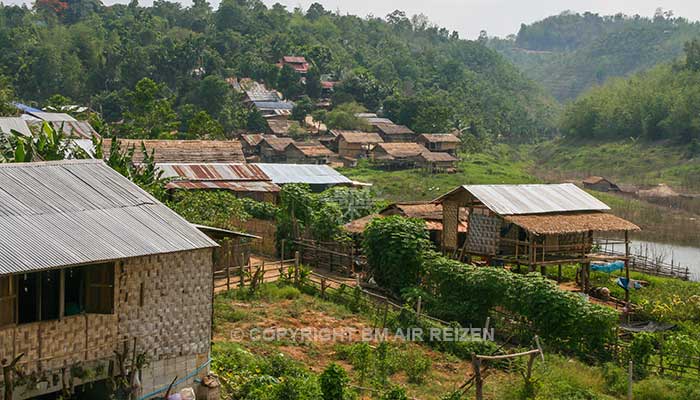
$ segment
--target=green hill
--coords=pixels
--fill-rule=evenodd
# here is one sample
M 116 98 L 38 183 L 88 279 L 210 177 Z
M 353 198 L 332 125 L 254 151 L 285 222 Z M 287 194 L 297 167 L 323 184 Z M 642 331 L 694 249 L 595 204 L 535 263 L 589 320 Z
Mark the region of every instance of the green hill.
M 517 35 L 504 39 L 490 39 L 489 46 L 498 51 L 517 66 L 529 77 L 539 83 L 559 101 L 568 101 L 596 84 L 601 84 L 611 77 L 625 76 L 677 58 L 682 53 L 684 43 L 700 36 L 700 24 L 672 16 L 671 12 L 658 12 L 653 18 L 621 15 L 606 16 L 590 13 L 582 14 L 567 12 L 527 25 L 523 24 Z
M 52 95 L 60 94 L 77 103 L 90 104 L 109 121 L 135 118 L 151 111 L 163 121 L 185 123 L 203 110 L 230 132 L 250 126 L 246 112 L 224 82 L 227 77 L 251 77 L 279 89 L 291 99 L 305 94 L 317 99 L 321 74 L 329 74 L 342 81 L 337 88 L 336 103 L 356 101 L 374 112 L 390 97 L 395 108 L 404 111 L 409 98 L 418 99 L 425 114 L 436 122 L 428 127 L 437 130 L 470 127 L 476 131 L 524 140 L 553 128 L 553 100 L 496 52 L 475 41 L 461 40 L 457 33 L 435 26 L 424 18 L 410 18 L 398 10 L 384 18 L 341 15 L 314 4 L 307 10 L 289 10 L 278 4 L 268 7 L 258 0 L 224 0 L 215 11 L 206 0 L 195 0 L 192 6 L 186 8 L 176 2 L 158 1 L 151 7 L 140 7 L 137 2 L 105 6 L 97 0 L 38 0 L 33 8 L 0 5 L 0 75 L 6 75 L 18 98 L 43 106 Z M 275 64 L 283 55 L 305 56 L 312 64 L 306 86 L 300 85 L 288 71 L 279 69 Z M 155 94 L 168 101 L 154 104 L 142 100 Z M 142 78 L 150 78 L 159 85 L 136 85 Z M 419 125 L 421 115 L 406 120 Z

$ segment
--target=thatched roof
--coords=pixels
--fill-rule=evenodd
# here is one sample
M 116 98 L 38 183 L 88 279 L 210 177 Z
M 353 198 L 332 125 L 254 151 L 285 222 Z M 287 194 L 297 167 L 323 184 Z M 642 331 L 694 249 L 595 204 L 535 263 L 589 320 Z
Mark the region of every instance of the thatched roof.
M 319 142 L 295 142 L 291 144 L 294 147 L 307 157 L 325 157 L 332 156 L 335 154 Z
M 591 211 L 587 212 L 554 213 L 542 214 L 518 215 L 505 216 L 504 220 L 513 223 L 530 232 L 538 235 L 549 234 L 581 233 L 590 231 L 597 232 L 609 232 L 632 231 L 641 230 L 638 226 L 621 218 L 609 213 L 597 211 Z
M 410 203 L 395 203 L 386 207 L 377 214 L 372 214 L 350 222 L 345 225 L 345 229 L 352 233 L 362 233 L 369 222 L 376 218 L 382 218 L 394 215 L 399 215 L 404 217 L 422 219 L 426 222 L 426 229 L 434 231 L 441 231 L 443 228 L 442 220 L 443 216 L 442 211 L 442 205 L 422 202 L 412 202 Z M 458 227 L 459 232 L 466 232 L 467 228 L 468 215 L 466 209 L 460 209 L 460 223 Z
M 375 123 L 374 126 L 382 133 L 386 135 L 392 135 L 397 134 L 395 135 L 406 134 L 413 134 L 413 131 L 407 127 L 403 125 L 399 125 L 391 123 L 392 124 L 386 123 Z
M 166 140 L 118 139 L 122 151 L 134 147 L 133 163 L 139 163 L 143 161 L 143 155 L 141 149 L 142 142 L 148 153 L 154 152 L 155 163 L 246 163 L 240 142 L 236 140 Z M 109 158 L 111 143 L 111 139 L 103 139 L 104 160 Z
M 375 149 L 380 148 L 388 155 L 395 158 L 403 158 L 414 157 L 428 151 L 425 147 L 417 143 L 407 143 L 398 142 L 394 143 L 379 143 Z
M 287 147 L 291 144 L 295 142 L 290 138 L 282 138 L 266 136 L 259 144 L 265 143 L 271 148 L 275 151 L 280 152 L 284 152 Z
M 418 139 L 426 142 L 437 143 L 460 143 L 460 139 L 456 136 L 452 134 L 448 133 L 444 133 L 440 134 L 421 134 Z
M 355 131 L 339 130 L 334 130 L 330 132 L 339 138 L 342 138 L 345 142 L 349 143 L 358 144 L 371 144 L 382 143 L 383 139 L 376 133 L 370 132 Z
M 639 190 L 638 195 L 643 198 L 655 197 L 656 198 L 668 198 L 677 197 L 681 195 L 667 185 L 662 183 L 650 189 L 646 190 Z
M 363 233 L 366 227 L 373 219 L 377 218 L 384 217 L 384 216 L 377 214 L 371 214 L 366 216 L 352 221 L 344 225 L 345 230 L 351 233 Z
M 420 154 L 419 157 L 429 162 L 456 162 L 458 159 L 450 154 L 445 152 L 432 152 L 428 151 Z

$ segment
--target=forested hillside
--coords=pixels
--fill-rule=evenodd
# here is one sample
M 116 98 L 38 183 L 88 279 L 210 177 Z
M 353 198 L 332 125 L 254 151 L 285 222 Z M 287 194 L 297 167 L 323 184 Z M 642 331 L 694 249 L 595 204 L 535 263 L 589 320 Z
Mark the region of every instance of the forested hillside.
M 224 79 L 231 77 L 251 77 L 281 90 L 288 98 L 318 97 L 320 74 L 329 74 L 341 82 L 336 87 L 335 104 L 355 101 L 374 112 L 385 104 L 397 121 L 421 131 L 469 130 L 475 134 L 522 140 L 549 134 L 553 128 L 552 100 L 499 55 L 479 42 L 458 39 L 458 34 L 433 25 L 423 16 L 408 17 L 398 10 L 384 18 L 337 15 L 314 3 L 308 10 L 289 11 L 278 4 L 269 8 L 258 0 L 224 0 L 216 11 L 204 0 L 196 0 L 188 9 L 175 2 L 156 1 L 153 7 L 140 7 L 135 0 L 127 5 L 104 6 L 97 0 L 38 0 L 32 8 L 0 5 L 0 74 L 3 97 L 14 97 L 42 107 L 50 103 L 78 103 L 92 106 L 109 122 L 122 121 L 121 132 L 140 137 L 166 136 L 174 131 L 189 132 L 189 138 L 207 130 L 221 130 L 225 135 L 246 128 L 256 129 L 258 125 Z M 287 71 L 274 65 L 284 55 L 304 56 L 313 63 L 305 87 Z M 187 127 L 197 123 L 198 129 Z
M 683 52 L 683 43 L 700 36 L 700 24 L 676 17 L 669 11 L 658 10 L 653 18 L 619 15 L 609 16 L 587 13 L 582 14 L 566 12 L 529 25 L 522 25 L 517 35 L 502 39 L 489 39 L 489 46 L 497 50 L 516 65 L 528 76 L 538 82 L 556 98 L 561 101 L 570 100 L 594 85 L 601 84 L 611 77 L 625 76 L 677 58 Z

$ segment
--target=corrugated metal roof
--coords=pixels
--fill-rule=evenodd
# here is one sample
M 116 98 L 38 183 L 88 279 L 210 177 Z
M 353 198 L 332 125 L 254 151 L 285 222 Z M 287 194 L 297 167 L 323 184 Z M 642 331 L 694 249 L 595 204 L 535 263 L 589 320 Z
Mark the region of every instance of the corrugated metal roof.
M 47 122 L 77 122 L 77 120 L 68 114 L 64 113 L 40 112 L 32 111 L 28 113 L 37 118 Z
M 601 211 L 610 209 L 607 205 L 571 183 L 563 184 L 536 184 L 514 185 L 465 185 L 455 190 L 465 189 L 487 207 L 496 213 L 502 215 L 537 214 L 545 213 L 579 211 Z M 441 197 L 442 199 L 455 191 Z
M 266 175 L 270 177 L 273 183 L 278 184 L 296 183 L 319 184 L 352 184 L 352 181 L 327 165 L 299 164 L 275 164 L 259 163 L 254 165 L 259 166 Z
M 273 183 L 268 181 L 175 181 L 167 183 L 166 187 L 168 189 L 203 190 L 229 190 L 235 192 L 253 192 L 274 193 L 280 191 L 280 187 Z
M 25 136 L 31 136 L 32 134 L 25 120 L 19 117 L 2 117 L 0 120 L 0 133 L 6 134 L 10 134 L 13 129 Z
M 286 101 L 253 101 L 253 104 L 260 110 L 292 110 L 294 106 L 294 103 Z
M 163 172 L 163 178 L 172 178 L 195 181 L 270 181 L 270 178 L 257 166 L 253 164 L 223 163 L 194 163 L 190 164 L 178 163 L 163 163 L 156 166 Z
M 134 257 L 214 247 L 215 243 L 182 218 L 100 160 L 68 160 L 51 162 L 0 165 L 0 267 L 0 275 L 28 272 L 67 266 L 102 262 Z

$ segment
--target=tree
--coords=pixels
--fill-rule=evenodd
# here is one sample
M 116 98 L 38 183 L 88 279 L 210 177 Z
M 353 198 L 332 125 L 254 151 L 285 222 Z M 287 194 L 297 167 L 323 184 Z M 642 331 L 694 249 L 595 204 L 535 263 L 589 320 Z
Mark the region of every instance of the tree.
M 281 69 L 277 83 L 277 88 L 283 93 L 286 98 L 293 99 L 304 93 L 304 88 L 301 82 L 300 75 L 290 66 L 285 64 Z
M 12 103 L 15 97 L 13 88 L 11 86 L 8 79 L 0 75 L 0 116 L 12 116 L 17 115 L 19 111 Z
M 369 128 L 363 119 L 357 117 L 356 114 L 361 113 L 366 111 L 363 107 L 356 103 L 352 102 L 342 104 L 336 107 L 331 111 L 326 114 L 324 121 L 329 129 L 358 130 L 365 130 Z
M 361 104 L 370 110 L 377 110 L 383 101 L 391 92 L 389 88 L 375 78 L 372 73 L 364 69 L 356 69 L 346 78 L 334 86 L 334 93 L 333 98 L 335 102 L 340 102 L 355 101 Z
M 307 96 L 311 98 L 316 99 L 320 98 L 321 94 L 321 77 L 319 71 L 315 66 L 311 66 L 308 71 L 306 76 L 305 83 L 305 91 Z
M 209 116 L 206 111 L 199 111 L 192 119 L 187 122 L 187 133 L 186 137 L 189 139 L 204 139 L 223 140 L 225 137 L 221 124 Z
M 62 130 L 45 121 L 38 132 L 34 136 L 27 137 L 16 131 L 12 131 L 12 136 L 4 146 L 3 154 L 0 158 L 6 162 L 14 162 L 18 163 L 25 162 L 50 161 L 61 160 L 72 158 L 76 158 L 81 159 L 88 158 L 88 155 L 70 139 L 66 137 Z
M 129 94 L 129 98 L 127 106 L 127 110 L 124 114 L 124 125 L 118 129 L 126 136 L 137 138 L 162 138 L 170 136 L 177 128 L 179 124 L 177 119 L 177 115 L 173 109 L 170 99 L 164 96 L 164 86 L 160 85 L 148 78 L 144 78 L 137 83 L 134 91 Z
M 246 127 L 249 131 L 256 132 L 263 132 L 267 131 L 268 127 L 266 120 L 257 108 L 253 108 L 249 110 L 247 116 L 247 120 Z
M 686 57 L 686 67 L 691 70 L 696 72 L 700 71 L 700 40 L 694 39 L 685 43 L 684 48 L 685 53 Z
M 314 104 L 308 96 L 303 96 L 298 100 L 296 101 L 290 118 L 301 123 L 305 120 L 306 116 L 312 112 L 314 108 Z

